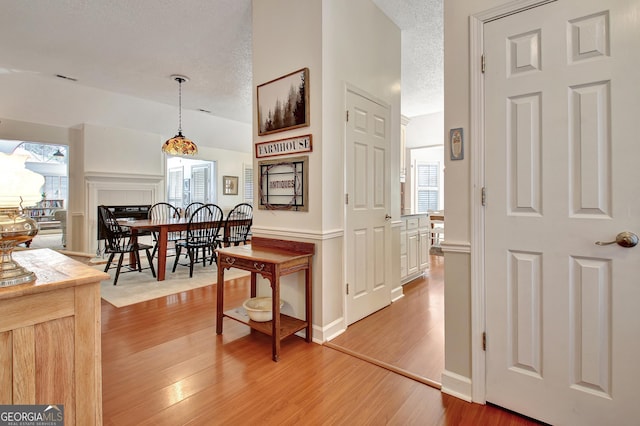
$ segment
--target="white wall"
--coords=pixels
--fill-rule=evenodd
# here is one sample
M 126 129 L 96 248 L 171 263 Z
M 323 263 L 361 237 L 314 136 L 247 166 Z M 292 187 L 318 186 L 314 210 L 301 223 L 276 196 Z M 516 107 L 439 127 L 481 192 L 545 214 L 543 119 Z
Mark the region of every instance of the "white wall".
M 438 145 L 443 145 L 445 141 L 444 130 L 444 111 L 436 113 L 412 117 L 410 118 L 406 128 L 406 149 Z
M 313 152 L 309 153 L 309 212 L 255 210 L 254 234 L 312 242 L 316 244 L 316 254 L 314 258 L 314 338 L 323 340 L 334 331 L 334 325 L 342 322 L 344 297 L 343 255 L 344 211 L 344 151 L 345 87 L 349 84 L 367 92 L 391 105 L 392 120 L 391 125 L 393 155 L 391 176 L 399 176 L 400 100 L 399 88 L 400 76 L 400 32 L 370 0 L 310 0 L 302 2 L 298 0 L 253 0 L 253 65 L 254 85 L 258 85 L 304 67 L 309 68 L 310 101 L 310 126 L 259 138 L 254 124 L 254 140 L 259 142 L 312 133 L 313 137 Z M 394 188 L 392 216 L 399 217 L 399 188 Z M 287 283 L 291 288 L 290 297 L 294 297 L 295 277 Z M 254 123 L 257 115 L 254 107 Z
M 470 317 L 471 295 L 470 262 L 469 250 L 471 237 L 470 172 L 471 152 L 469 148 L 475 142 L 469 139 L 470 120 L 469 27 L 469 16 L 508 2 L 502 0 L 446 0 L 444 4 L 444 38 L 445 42 L 444 59 L 445 90 L 444 127 L 446 134 L 448 129 L 462 127 L 465 135 L 465 147 L 464 160 L 452 161 L 445 155 L 445 184 L 447 244 L 458 247 L 457 251 L 447 253 L 447 246 L 443 245 L 445 256 L 445 373 L 443 380 L 443 387 L 459 385 L 459 389 L 465 389 L 470 392 L 471 368 L 471 328 Z
M 66 128 L 71 128 L 86 123 L 100 126 L 135 130 L 160 135 L 162 142 L 177 133 L 178 106 L 153 102 L 129 96 L 84 86 L 80 84 L 49 76 L 22 72 L 0 74 L 0 117 L 32 123 L 39 123 Z M 202 146 L 249 152 L 251 148 L 251 125 L 230 120 L 195 111 L 182 109 L 182 121 L 184 134 Z M 168 77 L 167 84 L 175 84 Z
M 83 133 L 85 146 L 84 157 L 84 174 L 116 174 L 164 176 L 164 154 L 160 151 L 163 141 L 161 135 L 134 130 L 86 124 L 83 127 Z

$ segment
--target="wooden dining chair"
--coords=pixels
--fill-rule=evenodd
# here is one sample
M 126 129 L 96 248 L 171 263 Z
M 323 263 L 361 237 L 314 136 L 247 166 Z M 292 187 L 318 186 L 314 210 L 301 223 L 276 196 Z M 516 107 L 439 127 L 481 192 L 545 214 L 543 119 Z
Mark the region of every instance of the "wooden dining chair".
M 174 206 L 165 202 L 158 202 L 150 207 L 148 214 L 148 219 L 153 220 L 159 220 L 163 221 L 167 220 L 181 218 L 178 209 Z M 172 242 L 175 248 L 175 243 L 183 238 L 181 232 L 170 232 L 168 235 L 168 242 Z M 155 257 L 158 250 L 158 233 L 154 231 L 152 233 L 154 244 L 152 253 L 152 257 Z
M 194 265 L 198 260 L 200 251 L 202 254 L 202 261 L 203 267 L 206 266 L 206 259 L 210 259 L 209 264 L 211 265 L 216 258 L 215 248 L 217 235 L 223 222 L 223 215 L 222 210 L 218 206 L 211 204 L 206 204 L 193 212 L 187 224 L 186 239 L 176 242 L 176 256 L 172 271 L 174 273 L 178 265 L 182 249 L 185 249 L 188 255 L 190 272 L 189 276 L 193 277 L 193 269 Z
M 105 206 L 99 206 L 99 219 L 102 223 L 106 241 L 105 253 L 109 253 L 109 257 L 104 272 L 108 272 L 116 254 L 119 254 L 113 285 L 116 285 L 120 274 L 125 254 L 133 253 L 136 261 L 135 269 L 127 267 L 128 271 L 136 270 L 141 273 L 142 269 L 139 251 L 145 250 L 150 269 L 154 278 L 157 276 L 153 265 L 153 258 L 150 252 L 152 246 L 138 243 L 137 240 L 132 240 L 130 231 L 122 227 L 118 222 L 114 214 Z
M 185 209 L 184 218 L 189 219 L 195 210 L 196 210 L 200 207 L 201 207 L 206 204 L 205 203 L 199 202 L 193 202 L 188 205 Z
M 232 245 L 237 246 L 241 243 L 246 244 L 251 230 L 252 222 L 252 206 L 247 203 L 242 203 L 235 206 L 229 213 L 225 221 L 224 227 L 217 239 L 216 244 L 217 247 L 227 247 Z

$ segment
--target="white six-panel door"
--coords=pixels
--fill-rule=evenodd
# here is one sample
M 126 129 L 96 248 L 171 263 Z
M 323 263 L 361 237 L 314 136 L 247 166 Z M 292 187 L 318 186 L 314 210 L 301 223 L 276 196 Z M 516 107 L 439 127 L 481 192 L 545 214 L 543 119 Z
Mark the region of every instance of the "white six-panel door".
M 485 213 L 486 363 L 486 400 L 552 424 L 637 424 L 640 418 L 640 404 L 637 400 L 640 371 L 640 247 L 625 248 L 616 244 L 601 246 L 594 243 L 612 241 L 622 230 L 640 234 L 640 31 L 640 2 L 636 0 L 562 0 L 485 24 L 485 159 L 487 202 Z
M 346 207 L 346 260 L 345 265 L 348 288 L 346 311 L 348 325 L 390 304 L 391 300 L 390 269 L 390 252 L 391 246 L 389 222 L 385 218 L 389 211 L 390 185 L 389 173 L 390 163 L 389 153 L 390 133 L 389 108 L 352 91 L 347 91 L 347 107 L 349 115 L 346 127 L 346 184 L 348 199 Z

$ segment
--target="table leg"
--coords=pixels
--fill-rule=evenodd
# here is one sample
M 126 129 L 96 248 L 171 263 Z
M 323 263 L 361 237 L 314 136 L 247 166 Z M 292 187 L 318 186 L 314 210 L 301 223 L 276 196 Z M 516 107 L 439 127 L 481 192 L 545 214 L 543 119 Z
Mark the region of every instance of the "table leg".
M 251 274 L 250 294 L 250 297 L 253 298 L 257 296 L 257 273 L 252 271 Z
M 312 337 L 313 330 L 312 326 L 313 320 L 312 291 L 312 259 L 308 257 L 308 267 L 305 272 L 305 299 L 306 321 L 307 323 L 305 340 L 309 343 L 312 342 Z
M 217 263 L 217 289 L 216 312 L 216 334 L 222 334 L 223 329 L 224 289 L 224 269 L 221 265 L 220 256 L 218 256 Z
M 157 281 L 161 281 L 165 280 L 166 270 L 166 260 L 168 240 L 168 232 L 167 227 L 161 226 L 158 232 L 158 246 L 157 277 Z
M 137 264 L 137 260 L 134 252 L 130 252 L 129 255 L 129 264 L 130 268 L 132 268 L 137 269 L 138 265 Z M 130 230 L 131 234 L 130 240 L 131 244 L 136 244 L 137 242 L 138 237 L 138 233 L 137 229 L 132 229 Z
M 281 321 L 280 314 L 280 276 L 279 265 L 275 265 L 275 270 L 271 281 L 272 293 L 272 310 L 273 314 L 272 323 L 272 358 L 276 363 L 279 359 L 280 345 L 280 325 Z

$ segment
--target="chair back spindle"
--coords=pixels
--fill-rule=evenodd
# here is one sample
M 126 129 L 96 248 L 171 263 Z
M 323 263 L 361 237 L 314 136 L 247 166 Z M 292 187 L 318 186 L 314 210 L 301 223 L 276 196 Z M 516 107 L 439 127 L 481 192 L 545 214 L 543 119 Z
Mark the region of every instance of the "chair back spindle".
M 226 219 L 225 226 L 225 237 L 217 244 L 227 246 L 233 245 L 237 246 L 241 243 L 246 244 L 252 225 L 252 216 L 253 210 L 251 205 L 247 203 L 242 203 L 235 206 L 229 213 Z

